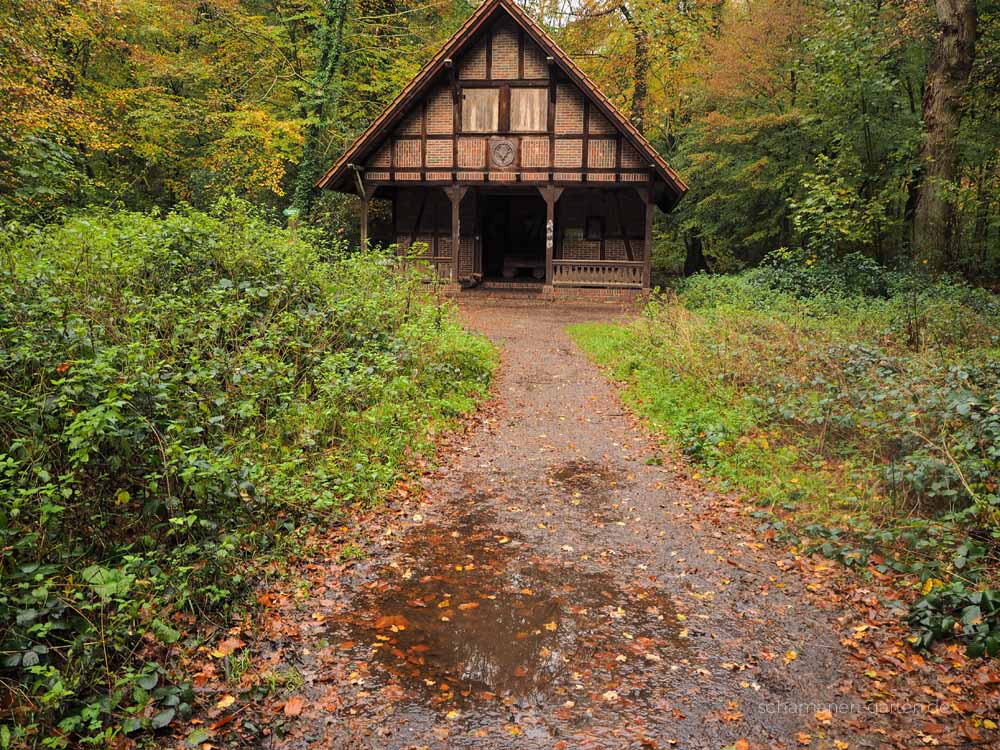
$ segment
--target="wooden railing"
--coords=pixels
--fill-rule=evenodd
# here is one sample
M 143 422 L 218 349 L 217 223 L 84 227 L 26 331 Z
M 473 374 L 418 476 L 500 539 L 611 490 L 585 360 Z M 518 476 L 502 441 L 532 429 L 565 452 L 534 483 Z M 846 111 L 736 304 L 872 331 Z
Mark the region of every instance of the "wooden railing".
M 432 278 L 436 276 L 438 279 L 447 280 L 451 279 L 453 268 L 453 261 L 451 256 L 417 257 L 408 257 L 400 256 L 398 259 L 400 270 L 406 271 L 411 270 L 424 271 Z
M 554 286 L 590 286 L 636 288 L 642 288 L 644 263 L 640 261 L 596 260 L 575 260 L 559 259 L 553 261 L 553 278 L 552 282 Z

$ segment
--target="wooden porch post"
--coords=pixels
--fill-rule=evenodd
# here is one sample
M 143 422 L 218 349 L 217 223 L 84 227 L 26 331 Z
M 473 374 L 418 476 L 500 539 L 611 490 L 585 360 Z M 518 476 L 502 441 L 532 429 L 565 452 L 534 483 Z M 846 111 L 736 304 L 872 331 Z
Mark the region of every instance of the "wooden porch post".
M 360 247 L 362 251 L 366 250 L 368 247 L 369 223 L 369 198 L 366 191 L 360 196 L 361 204 L 360 231 Z
M 457 284 L 459 280 L 460 266 L 460 210 L 461 202 L 469 187 L 455 184 L 444 189 L 451 202 L 452 213 L 451 220 L 452 237 L 451 241 L 452 251 L 452 282 Z
M 652 243 L 652 231 L 653 213 L 654 205 L 652 199 L 652 189 L 650 188 L 643 191 L 644 206 L 645 210 L 644 219 L 644 260 L 642 280 L 642 288 L 647 291 L 651 286 L 651 265 Z
M 357 191 L 361 204 L 360 229 L 360 248 L 365 251 L 368 247 L 369 229 L 369 203 L 377 188 L 374 186 L 367 186 L 364 184 L 360 170 L 356 168 L 354 173 L 356 182 Z
M 562 193 L 563 188 L 550 185 L 538 188 L 546 204 L 546 229 L 545 252 L 545 286 L 551 286 L 553 282 L 553 267 L 555 228 L 554 224 L 555 216 L 555 205 Z

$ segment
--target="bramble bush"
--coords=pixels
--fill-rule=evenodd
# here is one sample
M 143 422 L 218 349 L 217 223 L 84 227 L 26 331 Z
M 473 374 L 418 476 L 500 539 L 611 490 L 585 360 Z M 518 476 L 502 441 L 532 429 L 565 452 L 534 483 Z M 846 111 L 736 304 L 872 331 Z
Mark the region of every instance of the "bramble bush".
M 191 712 L 192 693 L 170 662 L 177 643 L 194 637 L 190 623 L 225 623 L 228 609 L 242 604 L 263 562 L 302 526 L 330 522 L 343 502 L 374 503 L 418 455 L 430 455 L 434 430 L 474 404 L 489 382 L 494 356 L 487 342 L 467 334 L 417 279 L 398 275 L 381 253 L 347 254 L 344 247 L 322 247 L 303 234 L 270 225 L 245 204 L 229 200 L 209 214 L 183 208 L 164 216 L 96 211 L 47 228 L 10 228 L 3 241 L 0 300 L 0 679 L 8 721 L 0 730 L 0 745 L 104 747 L 119 733 L 161 730 Z
M 752 271 L 726 276 L 696 275 L 648 306 L 645 316 L 627 326 L 585 326 L 575 329 L 580 343 L 630 385 L 630 398 L 693 460 L 707 466 L 727 486 L 742 489 L 769 508 L 788 510 L 807 526 L 803 545 L 849 562 L 869 557 L 863 550 L 881 550 L 890 569 L 913 574 L 929 595 L 946 579 L 962 580 L 972 592 L 997 583 L 1000 535 L 1000 300 L 988 291 L 913 270 L 887 270 L 862 257 L 820 258 L 805 252 L 781 250 Z M 963 637 L 972 652 L 996 652 L 997 612 L 990 610 L 991 625 L 970 627 Z M 928 608 L 958 606 L 934 596 L 913 623 L 932 623 Z M 943 631 L 936 626 L 918 636 L 924 646 Z

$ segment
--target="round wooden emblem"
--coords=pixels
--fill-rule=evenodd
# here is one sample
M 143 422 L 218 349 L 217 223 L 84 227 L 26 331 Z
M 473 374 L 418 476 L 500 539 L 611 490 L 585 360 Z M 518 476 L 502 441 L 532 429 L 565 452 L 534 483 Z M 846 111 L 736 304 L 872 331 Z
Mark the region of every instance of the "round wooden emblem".
M 503 168 L 509 167 L 513 165 L 516 157 L 516 147 L 510 140 L 505 139 L 496 141 L 492 145 L 492 161 L 495 166 Z

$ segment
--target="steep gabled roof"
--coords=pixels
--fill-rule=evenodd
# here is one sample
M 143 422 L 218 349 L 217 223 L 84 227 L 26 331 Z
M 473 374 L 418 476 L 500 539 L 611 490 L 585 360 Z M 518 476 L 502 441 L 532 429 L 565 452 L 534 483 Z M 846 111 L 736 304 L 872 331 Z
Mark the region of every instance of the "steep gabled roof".
M 552 57 L 562 70 L 620 131 L 640 153 L 647 157 L 658 175 L 675 194 L 674 204 L 687 190 L 687 185 L 666 161 L 638 131 L 599 90 L 591 80 L 531 17 L 514 0 L 486 0 L 465 22 L 439 51 L 424 66 L 383 112 L 354 142 L 316 184 L 318 188 L 335 187 L 343 182 L 351 165 L 359 162 L 379 144 L 381 133 L 394 126 L 406 115 L 410 106 L 428 91 L 444 68 L 446 60 L 455 58 L 474 38 L 477 33 L 500 13 L 505 12 L 547 55 Z

